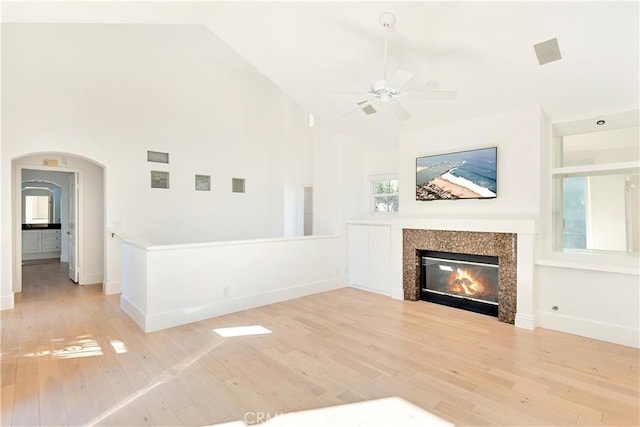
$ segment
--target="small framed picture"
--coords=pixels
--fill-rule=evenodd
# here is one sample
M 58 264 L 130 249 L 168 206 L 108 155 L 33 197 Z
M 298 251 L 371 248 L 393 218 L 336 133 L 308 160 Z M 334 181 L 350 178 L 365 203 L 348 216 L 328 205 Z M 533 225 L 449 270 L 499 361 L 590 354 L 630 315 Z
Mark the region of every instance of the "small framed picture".
M 151 179 L 151 188 L 169 189 L 169 172 L 161 171 L 150 171 Z
M 210 191 L 211 187 L 211 183 L 210 176 L 206 175 L 195 175 L 195 190 L 198 191 Z

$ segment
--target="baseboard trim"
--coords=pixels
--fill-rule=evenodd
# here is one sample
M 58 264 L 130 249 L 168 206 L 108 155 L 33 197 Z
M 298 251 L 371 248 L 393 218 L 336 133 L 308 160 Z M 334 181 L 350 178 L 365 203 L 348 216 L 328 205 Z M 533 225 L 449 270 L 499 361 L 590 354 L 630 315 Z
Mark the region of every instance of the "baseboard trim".
M 401 288 L 400 290 L 391 290 L 391 294 L 390 295 L 393 299 L 400 300 L 404 300 L 404 292 Z
M 121 289 L 121 282 L 119 281 L 111 281 L 113 282 L 108 282 L 103 284 L 103 293 L 106 295 L 110 295 L 119 294 L 122 292 Z
M 347 287 L 347 278 L 345 276 L 329 280 L 305 284 L 297 286 L 233 298 L 227 298 L 209 302 L 200 306 L 195 310 L 183 307 L 172 311 L 145 315 L 139 311 L 133 313 L 137 316 L 144 315 L 144 319 L 133 320 L 146 332 L 152 332 L 236 312 L 293 299 Z M 121 305 L 121 306 L 125 312 L 130 313 Z
M 640 330 L 623 326 L 581 318 L 542 311 L 538 311 L 536 314 L 537 326 L 545 328 L 573 334 L 581 336 L 637 348 L 640 348 Z
M 382 295 L 389 297 L 391 297 L 391 292 L 389 291 L 383 291 L 376 289 L 368 288 L 368 287 L 355 284 L 349 284 L 348 286 L 352 288 L 377 294 Z
M 14 295 L 12 292 L 11 294 L 5 295 L 0 296 L 0 310 L 6 310 L 13 309 L 14 307 Z
M 139 327 L 147 332 L 145 329 L 145 320 L 146 318 L 145 313 L 134 304 L 131 303 L 124 295 L 120 297 L 120 307 Z
M 79 276 L 79 285 L 86 285 L 93 284 L 102 283 L 104 279 L 104 276 L 102 272 L 98 272 L 100 273 L 90 273 L 84 274 L 80 273 Z
M 536 324 L 535 317 L 532 315 L 516 313 L 515 318 L 515 326 L 519 328 L 530 330 L 535 330 Z

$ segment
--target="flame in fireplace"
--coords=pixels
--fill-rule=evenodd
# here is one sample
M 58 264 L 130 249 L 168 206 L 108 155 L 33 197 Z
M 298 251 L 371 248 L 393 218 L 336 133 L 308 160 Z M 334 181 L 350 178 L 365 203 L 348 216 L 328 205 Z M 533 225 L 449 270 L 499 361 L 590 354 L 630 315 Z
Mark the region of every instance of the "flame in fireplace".
M 466 270 L 458 268 L 455 275 L 453 275 L 449 285 L 451 291 L 463 295 L 469 296 L 473 296 L 477 294 L 481 291 L 483 287 L 481 283 L 476 279 Z

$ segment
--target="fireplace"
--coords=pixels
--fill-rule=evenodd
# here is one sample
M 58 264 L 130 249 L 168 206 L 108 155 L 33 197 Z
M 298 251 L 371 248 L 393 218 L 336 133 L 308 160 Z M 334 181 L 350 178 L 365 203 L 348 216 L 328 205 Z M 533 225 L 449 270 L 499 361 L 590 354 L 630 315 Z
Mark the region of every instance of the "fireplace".
M 517 273 L 517 235 L 513 233 L 479 232 L 440 230 L 414 229 L 403 228 L 402 232 L 403 270 L 402 276 L 404 299 L 412 301 L 422 300 L 422 285 L 421 280 L 422 258 L 425 251 L 432 251 L 485 256 L 497 258 L 498 267 L 497 271 L 498 279 L 498 321 L 512 324 L 515 322 L 517 293 L 516 279 Z M 462 261 L 474 261 L 468 259 Z
M 491 256 L 423 250 L 417 253 L 421 259 L 420 278 L 420 299 L 427 301 L 498 317 L 499 275 L 499 264 L 497 256 Z

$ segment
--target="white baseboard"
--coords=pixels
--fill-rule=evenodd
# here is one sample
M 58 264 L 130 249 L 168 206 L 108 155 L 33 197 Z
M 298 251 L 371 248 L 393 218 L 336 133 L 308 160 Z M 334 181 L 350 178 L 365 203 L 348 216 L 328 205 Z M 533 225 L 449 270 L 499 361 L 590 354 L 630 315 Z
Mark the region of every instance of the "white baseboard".
M 226 298 L 206 303 L 194 309 L 194 307 L 181 307 L 172 311 L 145 315 L 130 304 L 122 297 L 121 308 L 134 319 L 137 324 L 146 332 L 151 332 L 202 320 L 253 308 L 341 288 L 347 287 L 347 277 L 338 278 L 260 293 L 232 298 Z M 128 310 L 133 311 L 131 315 Z
M 563 315 L 542 311 L 536 312 L 537 326 L 590 338 L 628 346 L 636 348 L 640 348 L 640 330 L 623 326 L 581 318 Z
M 93 284 L 102 283 L 104 279 L 104 275 L 102 272 L 96 273 L 87 273 L 83 274 L 82 271 L 79 275 L 79 285 L 86 285 Z
M 119 281 L 111 281 L 113 282 L 108 282 L 103 284 L 103 292 L 105 295 L 109 295 L 120 294 L 121 292 L 121 282 Z
M 391 292 L 390 296 L 394 299 L 399 300 L 404 300 L 404 293 L 403 289 L 392 289 Z
M 129 301 L 123 294 L 120 298 L 120 307 L 139 327 L 147 332 L 145 329 L 145 313 L 134 304 Z
M 11 294 L 5 295 L 0 296 L 0 310 L 4 310 L 13 309 L 14 307 L 14 295 L 12 292 Z
M 535 330 L 536 326 L 535 318 L 533 315 L 523 314 L 517 313 L 515 317 L 515 327 L 531 330 Z
M 384 291 L 363 286 L 355 284 L 350 284 L 347 286 L 357 289 L 382 295 L 386 296 L 391 297 L 391 292 L 389 291 Z
M 47 259 L 51 259 L 60 258 L 60 253 L 59 251 L 57 252 L 50 252 L 28 253 L 23 253 L 22 256 L 22 260 L 25 261 L 30 260 Z

